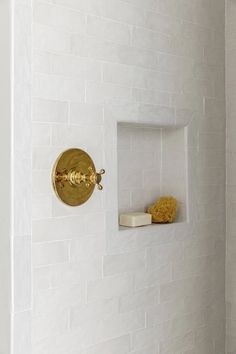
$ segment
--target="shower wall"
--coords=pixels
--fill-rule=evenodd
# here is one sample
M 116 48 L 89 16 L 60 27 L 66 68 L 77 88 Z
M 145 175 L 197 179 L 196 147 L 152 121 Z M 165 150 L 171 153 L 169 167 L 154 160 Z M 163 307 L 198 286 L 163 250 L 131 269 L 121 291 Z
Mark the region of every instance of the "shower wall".
M 236 130 L 236 84 L 236 71 L 235 67 L 236 57 L 236 2 L 229 0 L 227 3 L 226 20 L 227 18 L 226 29 L 226 62 L 227 74 L 226 78 L 227 110 L 227 129 L 226 133 L 227 139 L 226 146 L 227 168 L 227 180 L 226 199 L 227 203 L 226 207 L 227 215 L 226 268 L 226 293 L 227 325 L 226 329 L 227 341 L 227 354 L 231 354 L 236 352 L 236 301 L 235 297 L 236 281 L 236 262 L 235 258 L 236 252 L 236 245 L 235 241 L 236 227 L 235 221 L 236 209 L 235 210 L 236 202 L 236 181 L 236 172 L 235 168 L 236 148 L 235 138 Z
M 33 73 L 32 106 L 33 181 L 32 192 L 32 262 L 33 269 L 32 354 L 220 354 L 224 353 L 225 341 L 224 281 L 225 276 L 225 131 L 224 48 L 224 0 L 218 0 L 41 0 L 34 0 L 33 5 Z M 188 207 L 194 217 L 187 222 L 135 231 L 113 234 L 109 228 L 112 210 L 117 208 L 116 201 L 110 198 L 114 171 L 107 159 L 109 152 L 105 141 L 109 140 L 108 127 L 114 116 L 134 120 L 141 114 L 164 119 L 172 119 L 174 125 L 183 126 L 188 123 L 188 187 L 191 191 Z M 106 169 L 103 193 L 96 192 L 88 203 L 78 208 L 69 208 L 58 201 L 52 190 L 50 179 L 52 164 L 59 153 L 69 147 L 79 147 L 87 150 L 94 159 L 97 167 Z M 115 139 L 109 143 L 116 145 Z

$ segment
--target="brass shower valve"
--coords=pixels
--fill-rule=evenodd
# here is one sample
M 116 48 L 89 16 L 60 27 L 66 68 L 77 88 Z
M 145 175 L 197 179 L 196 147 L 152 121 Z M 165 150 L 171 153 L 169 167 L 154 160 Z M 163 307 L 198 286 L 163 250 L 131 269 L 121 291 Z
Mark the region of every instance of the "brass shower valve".
M 90 156 L 84 151 L 80 149 L 69 149 L 61 154 L 58 158 L 54 166 L 52 176 L 52 180 L 54 189 L 58 197 L 65 203 L 69 205 L 74 206 L 80 205 L 86 202 L 91 196 L 94 190 L 95 186 L 97 186 L 98 190 L 102 190 L 104 188 L 101 184 L 102 177 L 105 173 L 105 169 L 102 169 L 97 173 L 93 162 Z

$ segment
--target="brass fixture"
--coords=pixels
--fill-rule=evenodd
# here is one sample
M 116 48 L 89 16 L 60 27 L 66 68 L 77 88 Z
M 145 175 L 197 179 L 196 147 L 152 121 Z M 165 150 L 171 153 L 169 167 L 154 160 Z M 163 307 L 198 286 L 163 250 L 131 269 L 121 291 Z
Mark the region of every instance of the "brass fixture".
M 94 189 L 96 185 L 99 190 L 102 190 L 103 188 L 101 184 L 102 176 L 105 172 L 104 168 L 100 172 L 96 172 L 96 169 L 92 159 L 86 152 L 80 149 L 74 148 L 65 151 L 58 157 L 54 165 L 52 173 L 52 181 L 55 192 L 59 199 L 66 204 L 72 206 L 78 206 L 86 202 L 90 198 L 93 193 Z

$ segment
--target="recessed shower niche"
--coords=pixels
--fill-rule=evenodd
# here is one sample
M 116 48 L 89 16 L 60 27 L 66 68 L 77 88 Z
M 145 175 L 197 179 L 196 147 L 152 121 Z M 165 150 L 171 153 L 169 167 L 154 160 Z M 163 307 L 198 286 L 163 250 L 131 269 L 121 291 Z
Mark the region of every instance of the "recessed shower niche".
M 135 211 L 145 211 L 148 206 L 156 201 L 160 196 L 167 195 L 172 195 L 178 200 L 178 207 L 177 222 L 182 222 L 187 220 L 187 127 L 167 127 L 151 126 L 140 124 L 136 124 L 118 123 L 117 130 L 118 175 L 118 199 L 119 213 Z

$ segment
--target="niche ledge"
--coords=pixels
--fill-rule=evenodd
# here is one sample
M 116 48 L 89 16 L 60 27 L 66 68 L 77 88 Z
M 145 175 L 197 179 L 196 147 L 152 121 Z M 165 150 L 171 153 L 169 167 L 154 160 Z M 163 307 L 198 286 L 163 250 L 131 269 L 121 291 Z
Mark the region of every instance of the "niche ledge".
M 118 180 L 118 213 L 129 212 L 146 211 L 147 207 L 155 202 L 160 196 L 167 195 L 172 195 L 178 200 L 178 209 L 176 223 L 182 223 L 187 221 L 188 217 L 187 192 L 188 191 L 187 170 L 187 127 L 174 127 L 155 126 L 142 124 L 118 123 L 117 128 Z M 139 229 L 153 230 L 153 227 L 160 227 L 165 225 L 159 224 L 154 224 L 147 226 L 137 228 Z M 123 231 L 133 229 L 126 227 L 120 226 L 118 230 Z

